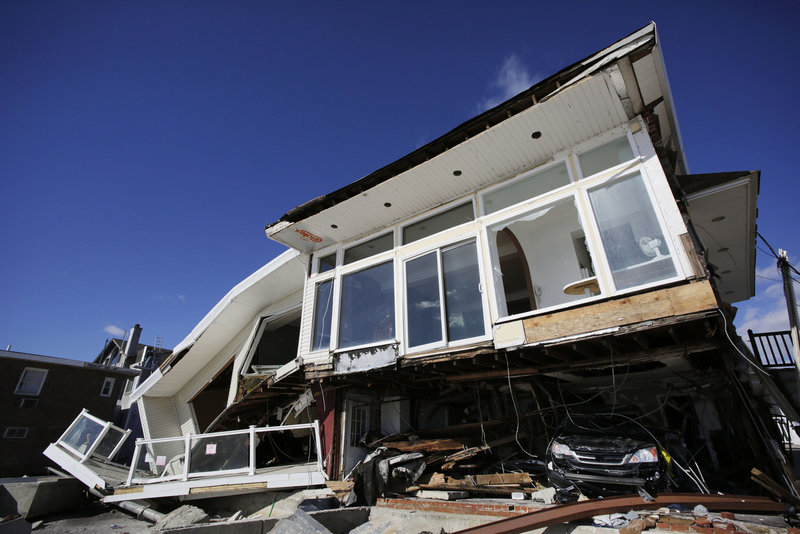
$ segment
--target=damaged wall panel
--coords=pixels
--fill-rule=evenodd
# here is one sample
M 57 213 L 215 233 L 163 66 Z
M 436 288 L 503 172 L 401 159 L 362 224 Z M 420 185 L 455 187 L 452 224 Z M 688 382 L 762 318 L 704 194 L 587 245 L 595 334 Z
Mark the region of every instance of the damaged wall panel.
M 703 281 L 665 289 L 656 290 L 636 295 L 615 299 L 590 306 L 528 318 L 523 321 L 527 343 L 533 343 L 651 320 L 717 309 L 718 304 L 709 281 Z

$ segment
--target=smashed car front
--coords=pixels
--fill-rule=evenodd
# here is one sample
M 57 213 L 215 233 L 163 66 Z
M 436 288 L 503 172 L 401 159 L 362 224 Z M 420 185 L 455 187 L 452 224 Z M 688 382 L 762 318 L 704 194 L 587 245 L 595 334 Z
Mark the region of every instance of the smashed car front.
M 547 472 L 550 483 L 558 489 L 567 490 L 574 486 L 583 493 L 593 496 L 632 491 L 639 487 L 651 490 L 658 488 L 663 477 L 658 448 L 654 443 L 625 437 L 588 436 L 561 434 L 552 441 L 548 449 Z

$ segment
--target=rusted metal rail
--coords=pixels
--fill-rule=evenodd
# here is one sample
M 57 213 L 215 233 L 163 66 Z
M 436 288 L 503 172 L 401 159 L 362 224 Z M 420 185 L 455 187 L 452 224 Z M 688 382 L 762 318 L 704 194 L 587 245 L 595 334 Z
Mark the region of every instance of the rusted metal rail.
M 645 510 L 656 509 L 674 504 L 694 506 L 700 504 L 711 510 L 764 512 L 783 513 L 786 506 L 765 497 L 753 496 L 677 493 L 666 493 L 655 497 L 653 501 L 646 502 L 638 495 L 630 495 L 590 500 L 553 507 L 459 531 L 453 534 L 514 534 L 603 514 L 625 512 L 632 510 Z

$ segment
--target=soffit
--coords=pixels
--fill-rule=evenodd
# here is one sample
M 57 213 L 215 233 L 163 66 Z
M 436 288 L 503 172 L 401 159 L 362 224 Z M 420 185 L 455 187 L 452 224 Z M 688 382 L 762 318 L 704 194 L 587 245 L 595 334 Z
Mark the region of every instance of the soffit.
M 715 266 L 717 275 L 716 284 L 722 299 L 730 304 L 745 300 L 755 295 L 755 251 L 757 198 L 760 176 L 760 171 L 741 172 L 678 176 L 679 182 L 685 192 L 688 211 L 697 234 L 708 252 L 708 262 Z
M 558 153 L 626 122 L 628 118 L 606 74 L 598 74 L 574 85 L 547 100 L 525 110 L 439 155 L 359 194 L 316 214 L 295 223 L 284 221 L 270 229 L 271 238 L 303 252 L 309 253 L 336 243 L 346 242 L 364 236 L 496 182 L 516 175 L 550 160 Z M 530 135 L 536 131 L 541 132 L 541 138 L 533 139 Z M 462 171 L 458 177 L 453 174 L 456 170 Z

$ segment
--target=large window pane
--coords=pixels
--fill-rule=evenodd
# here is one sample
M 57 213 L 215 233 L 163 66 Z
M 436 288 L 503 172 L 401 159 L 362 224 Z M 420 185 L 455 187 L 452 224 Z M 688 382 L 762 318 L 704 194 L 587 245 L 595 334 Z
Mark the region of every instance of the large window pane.
M 482 300 L 479 286 L 480 282 L 476 247 L 475 242 L 470 242 L 442 252 L 448 339 L 452 341 L 484 335 L 484 324 Z
M 332 305 L 333 280 L 329 280 L 318 284 L 316 288 L 316 292 L 314 310 L 314 320 L 312 346 L 312 350 L 329 349 L 330 343 Z
M 390 250 L 394 247 L 393 233 L 389 233 L 348 248 L 344 252 L 343 264 L 346 265 L 365 258 Z
M 388 340 L 394 338 L 394 292 L 393 263 L 389 261 L 342 277 L 342 290 L 339 333 L 339 347 L 348 347 Z
M 332 253 L 320 258 L 318 272 L 323 273 L 334 269 L 336 265 L 336 253 Z
M 406 262 L 406 289 L 408 322 L 407 326 L 410 346 L 418 346 L 442 340 L 441 309 L 437 254 L 433 252 Z
M 624 162 L 633 159 L 634 155 L 627 137 L 622 137 L 581 154 L 578 157 L 583 176 L 587 177 Z
M 459 225 L 474 220 L 474 210 L 471 202 L 470 202 L 432 216 L 412 224 L 403 228 L 403 244 L 408 244 L 423 238 Z
M 622 289 L 661 280 L 675 276 L 676 270 L 641 176 L 639 174 L 593 190 L 589 194 L 596 221 L 599 228 L 608 263 L 611 269 L 616 289 Z
M 501 316 L 564 304 L 591 296 L 598 291 L 590 253 L 586 248 L 585 236 L 573 197 L 560 202 L 528 212 L 516 218 L 490 228 L 490 238 L 493 245 L 493 270 L 498 302 Z M 527 295 L 520 293 L 529 283 L 531 291 Z M 524 299 L 532 297 L 535 301 L 524 305 Z M 497 239 L 500 233 L 505 233 L 507 238 Z M 507 250 L 509 243 L 513 243 L 513 251 Z M 506 261 L 512 254 L 515 262 Z M 527 274 L 519 269 L 528 269 Z
M 484 208 L 486 215 L 543 194 L 568 184 L 570 180 L 565 162 L 552 167 L 539 172 L 501 188 L 488 193 L 484 197 Z

